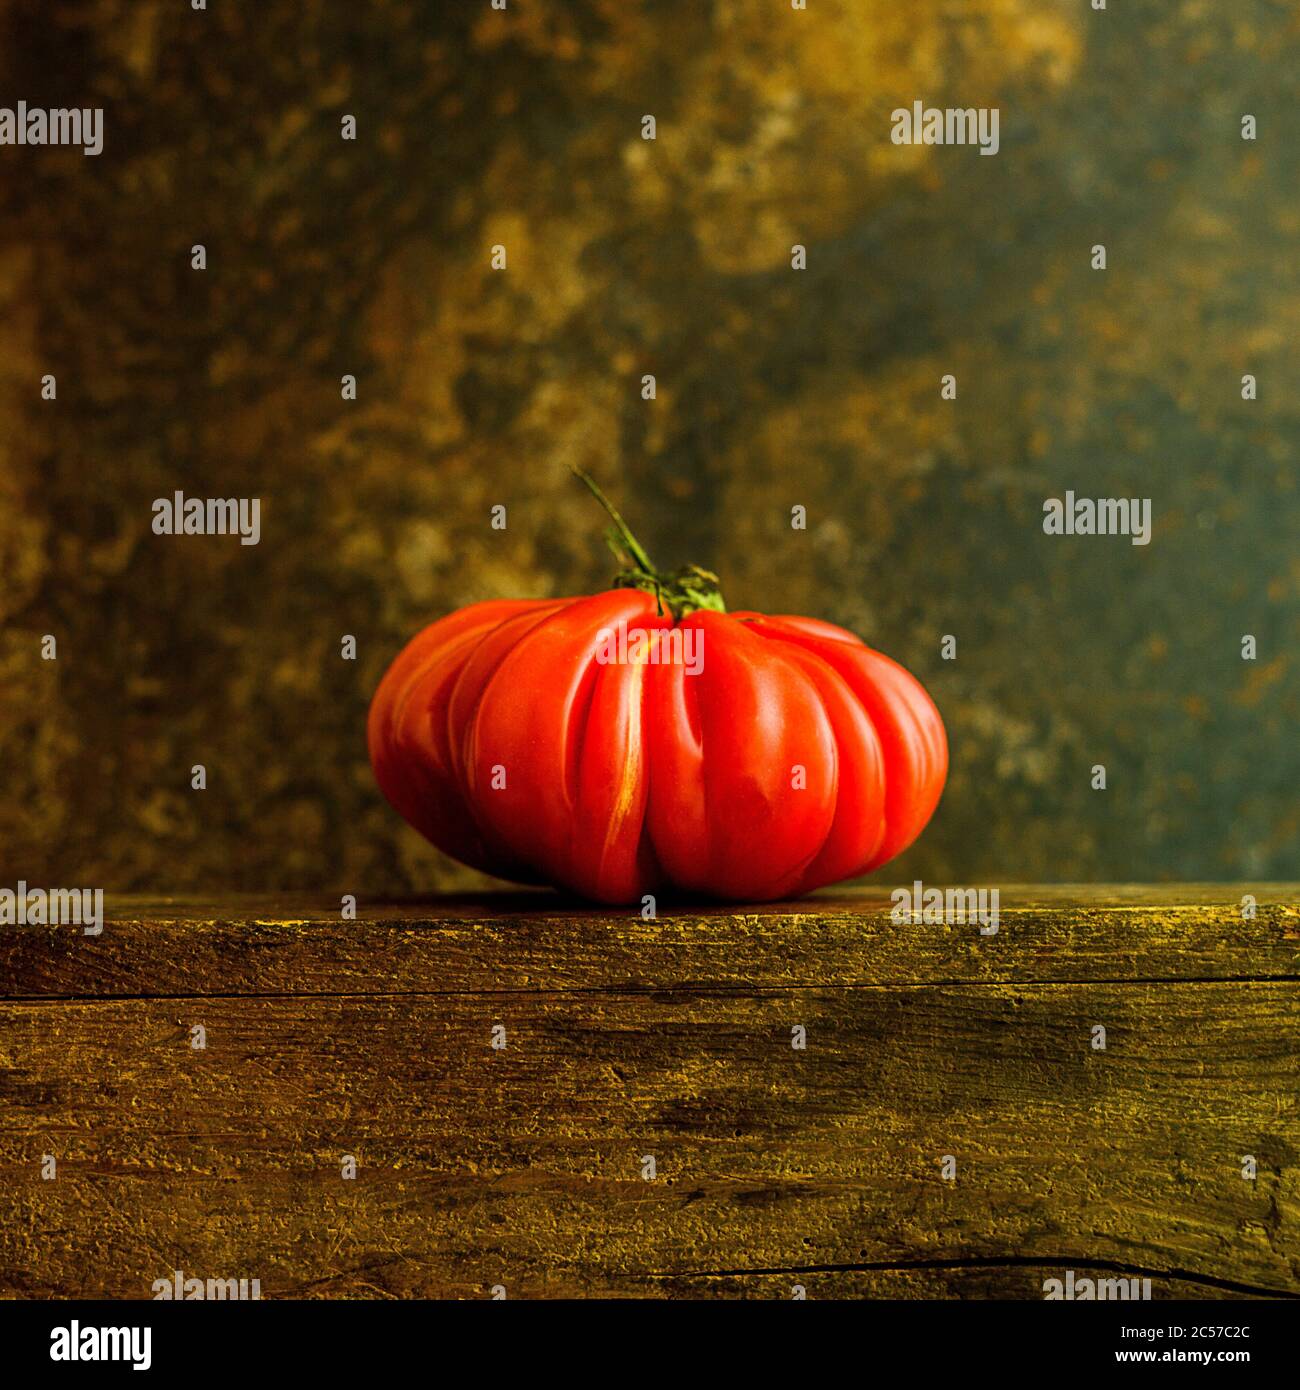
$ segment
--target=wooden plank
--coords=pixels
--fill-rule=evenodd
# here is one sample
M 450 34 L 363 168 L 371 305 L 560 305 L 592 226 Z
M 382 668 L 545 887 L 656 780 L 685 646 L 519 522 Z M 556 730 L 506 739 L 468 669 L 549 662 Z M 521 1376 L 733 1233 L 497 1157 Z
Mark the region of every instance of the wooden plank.
M 1151 1272 L 1159 1295 L 1299 1294 L 1300 1013 L 1294 979 L 1002 980 L 741 989 L 741 963 L 732 963 L 733 988 L 673 987 L 678 952 L 665 947 L 638 968 L 659 990 L 458 990 L 437 979 L 419 994 L 12 1001 L 0 1007 L 0 1174 L 8 1209 L 0 1228 L 0 1288 L 9 1293 L 141 1297 L 174 1267 L 206 1277 L 260 1277 L 265 1296 L 483 1296 L 498 1282 L 513 1296 L 572 1294 L 783 1297 L 804 1270 L 810 1294 L 1040 1297 L 1044 1270 Z M 804 975 L 802 932 L 787 941 L 791 972 Z M 637 952 L 607 919 L 625 967 Z M 41 1181 L 41 1154 L 58 1156 L 58 1178 Z M 360 1164 L 356 1180 L 343 1180 L 338 1163 L 350 1152 Z M 956 1182 L 939 1178 L 941 1155 L 956 1156 Z M 507 1026 L 507 1049 L 488 1046 L 493 1023 Z M 1241 1154 L 1257 1156 L 1258 1178 L 1242 1180 Z M 1076 918 L 1074 969 L 1089 958 Z M 790 1047 L 793 1024 L 807 1027 L 807 1051 Z M 188 1046 L 194 1023 L 208 1030 L 205 1051 Z M 1104 1053 L 1089 1044 L 1096 1023 L 1108 1029 Z M 642 1180 L 643 1155 L 656 1155 L 657 1178 Z
M 106 925 L 100 937 L 83 936 L 76 927 L 0 927 L 0 976 L 6 998 L 380 993 L 493 992 L 535 989 L 707 991 L 950 982 L 1296 978 L 1300 973 L 1300 888 L 1266 883 L 1243 887 L 1214 885 L 1004 888 L 997 935 L 981 937 L 977 925 L 900 925 L 892 921 L 889 891 L 877 889 L 743 911 L 723 906 L 666 909 L 657 921 L 569 904 L 550 894 L 504 893 L 457 899 L 359 904 L 357 921 L 341 921 L 339 899 L 282 895 L 222 900 L 106 898 Z M 1243 920 L 1240 903 L 1245 890 L 1259 899 L 1256 918 Z

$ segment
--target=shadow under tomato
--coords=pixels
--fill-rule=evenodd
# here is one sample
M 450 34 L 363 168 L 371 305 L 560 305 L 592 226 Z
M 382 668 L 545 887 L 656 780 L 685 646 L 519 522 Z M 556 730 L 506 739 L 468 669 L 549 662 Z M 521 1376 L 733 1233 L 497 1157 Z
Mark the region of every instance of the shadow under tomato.
M 497 891 L 366 898 L 367 913 L 387 907 L 405 910 L 422 909 L 436 916 L 511 917 L 560 914 L 581 918 L 641 916 L 640 903 L 617 905 L 602 904 L 557 890 L 507 889 Z M 734 916 L 738 914 L 804 914 L 843 910 L 861 911 L 878 899 L 882 906 L 890 902 L 888 891 L 864 889 L 857 893 L 815 893 L 799 899 L 765 902 L 740 902 L 694 897 L 676 897 L 664 894 L 656 895 L 656 915 L 659 919 L 675 916 Z

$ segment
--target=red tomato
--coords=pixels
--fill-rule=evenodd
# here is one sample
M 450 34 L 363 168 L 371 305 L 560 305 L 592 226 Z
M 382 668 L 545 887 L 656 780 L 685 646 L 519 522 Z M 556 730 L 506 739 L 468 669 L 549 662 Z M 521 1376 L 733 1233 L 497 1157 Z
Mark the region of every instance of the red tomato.
M 369 712 L 370 757 L 381 790 L 398 812 L 446 854 L 503 879 L 549 883 L 610 904 L 665 891 L 740 900 L 777 900 L 873 870 L 911 845 L 939 801 L 947 770 L 947 742 L 938 710 L 916 678 L 842 628 L 808 618 L 682 608 L 681 572 L 642 587 L 622 587 L 585 598 L 483 602 L 434 622 L 410 642 L 384 676 Z M 637 582 L 654 573 L 647 563 L 622 581 Z

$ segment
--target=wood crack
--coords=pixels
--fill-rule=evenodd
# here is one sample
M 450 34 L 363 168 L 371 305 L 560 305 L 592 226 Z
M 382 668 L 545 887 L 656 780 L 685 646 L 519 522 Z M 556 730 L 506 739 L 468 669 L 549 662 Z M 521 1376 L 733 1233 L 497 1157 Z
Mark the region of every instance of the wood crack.
M 514 996 L 539 999 L 563 996 L 608 998 L 687 995 L 701 997 L 716 995 L 757 999 L 804 993 L 954 989 L 976 991 L 1006 992 L 1022 989 L 1089 988 L 1101 985 L 1146 986 L 1300 985 L 1300 975 L 1255 975 L 1251 976 L 1143 977 L 1096 977 L 1085 979 L 1021 979 L 976 980 L 942 979 L 930 981 L 783 983 L 768 985 L 738 985 L 683 983 L 647 985 L 514 987 L 463 989 L 290 991 L 224 991 L 175 993 L 31 994 L 0 996 L 0 1004 L 30 1005 L 189 1001 L 194 1000 L 291 1000 L 459 998 Z
M 910 1262 L 892 1261 L 820 1264 L 801 1266 L 680 1271 L 646 1276 L 659 1280 L 675 1280 L 683 1278 L 725 1278 L 863 1273 L 907 1273 L 927 1271 L 957 1271 L 967 1269 L 1002 1269 L 1013 1268 L 1090 1271 L 1129 1277 L 1183 1281 L 1207 1288 L 1273 1299 L 1300 1300 L 1300 1292 L 1226 1279 L 1183 1268 L 1154 1269 L 1101 1259 L 1063 1256 L 944 1257 Z

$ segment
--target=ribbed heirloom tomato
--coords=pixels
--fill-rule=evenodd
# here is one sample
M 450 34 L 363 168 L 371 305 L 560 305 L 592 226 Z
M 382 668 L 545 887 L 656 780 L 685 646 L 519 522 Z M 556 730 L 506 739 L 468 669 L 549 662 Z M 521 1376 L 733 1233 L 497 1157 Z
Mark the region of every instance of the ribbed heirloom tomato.
M 462 862 L 505 879 L 552 884 L 609 904 L 666 891 L 738 900 L 774 900 L 869 872 L 908 848 L 925 826 L 939 801 L 947 770 L 947 743 L 938 710 L 915 677 L 844 629 L 811 618 L 724 611 L 715 576 L 694 566 L 661 576 L 595 484 L 580 474 L 614 519 L 612 537 L 631 562 L 609 591 L 584 598 L 482 601 L 435 622 L 412 640 L 387 671 L 372 702 L 368 727 L 370 756 L 379 786 L 394 808 L 436 846 Z

